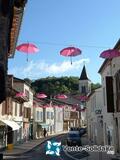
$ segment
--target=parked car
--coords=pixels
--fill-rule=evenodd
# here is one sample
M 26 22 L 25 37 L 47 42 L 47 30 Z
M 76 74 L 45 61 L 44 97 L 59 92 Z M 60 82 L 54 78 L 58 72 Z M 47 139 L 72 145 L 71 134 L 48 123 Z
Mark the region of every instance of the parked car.
M 79 131 L 80 136 L 85 135 L 83 134 L 87 133 L 87 128 L 80 128 Z
M 81 145 L 81 138 L 79 132 L 80 131 L 69 131 L 68 135 L 67 136 L 67 145 Z
M 71 126 L 70 131 L 79 131 L 79 128 L 77 127 L 72 127 Z

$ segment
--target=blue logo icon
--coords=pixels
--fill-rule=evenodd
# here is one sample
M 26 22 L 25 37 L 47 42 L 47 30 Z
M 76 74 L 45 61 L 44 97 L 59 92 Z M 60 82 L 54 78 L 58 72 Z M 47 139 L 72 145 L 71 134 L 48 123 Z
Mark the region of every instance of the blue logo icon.
M 46 155 L 60 156 L 61 144 L 61 142 L 47 141 L 46 151 Z

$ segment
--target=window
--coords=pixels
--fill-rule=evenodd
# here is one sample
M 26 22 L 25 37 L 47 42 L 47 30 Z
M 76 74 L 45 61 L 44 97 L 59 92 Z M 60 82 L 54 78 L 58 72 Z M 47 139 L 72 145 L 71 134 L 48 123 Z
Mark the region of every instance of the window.
M 15 116 L 17 116 L 17 103 L 15 103 Z
M 25 90 L 25 94 L 28 99 L 29 99 L 29 92 L 26 88 Z
M 47 111 L 47 119 L 50 119 L 50 113 L 51 112 Z
M 40 111 L 41 115 L 40 118 L 41 116 L 41 121 L 43 121 L 43 112 L 41 112 Z
M 23 109 L 22 111 L 23 107 L 21 103 L 19 107 L 20 107 L 19 114 L 19 116 L 22 116 L 22 113 Z
M 51 113 L 51 119 L 55 118 L 54 117 L 54 115 L 52 111 Z
M 31 109 L 29 108 L 24 107 L 24 118 L 31 118 Z
M 2 104 L 2 115 L 8 114 L 7 113 L 7 106 L 5 100 Z
M 114 102 L 113 89 L 113 77 L 111 76 L 107 76 L 106 79 L 106 92 L 107 106 L 107 112 L 114 112 Z
M 42 121 L 43 119 L 43 112 L 39 112 L 39 120 Z
M 84 86 L 81 87 L 81 92 L 84 93 L 86 93 L 86 87 Z
M 40 114 L 39 116 L 39 111 L 37 111 L 37 120 L 39 120 Z

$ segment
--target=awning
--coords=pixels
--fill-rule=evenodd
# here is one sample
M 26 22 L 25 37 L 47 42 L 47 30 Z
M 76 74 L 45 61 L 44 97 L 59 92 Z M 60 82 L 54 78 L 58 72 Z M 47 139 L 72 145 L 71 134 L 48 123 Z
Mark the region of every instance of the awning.
M 44 123 L 39 123 L 37 124 L 43 127 L 41 128 L 47 128 L 51 125 Z
M 7 120 L 1 120 L 0 118 L 0 122 L 1 121 L 12 128 L 13 132 L 15 130 L 19 130 L 20 128 L 20 127 L 15 121 Z

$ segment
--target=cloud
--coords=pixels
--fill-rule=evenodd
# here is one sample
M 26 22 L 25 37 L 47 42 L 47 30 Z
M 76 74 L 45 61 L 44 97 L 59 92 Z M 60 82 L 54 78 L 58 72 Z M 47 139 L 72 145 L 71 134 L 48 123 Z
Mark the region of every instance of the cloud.
M 39 78 L 43 75 L 50 76 L 61 76 L 63 74 L 67 74 L 68 76 L 69 72 L 70 72 L 79 70 L 83 65 L 84 61 L 85 63 L 89 63 L 90 61 L 90 59 L 88 58 L 84 59 L 82 59 L 74 61 L 72 65 L 71 65 L 70 61 L 64 61 L 60 63 L 56 63 L 50 64 L 45 61 L 32 61 L 28 62 L 28 64 L 23 67 L 24 66 L 20 67 L 10 68 L 9 70 L 9 74 L 13 74 L 15 76 L 23 78 L 28 77 L 34 79 Z

